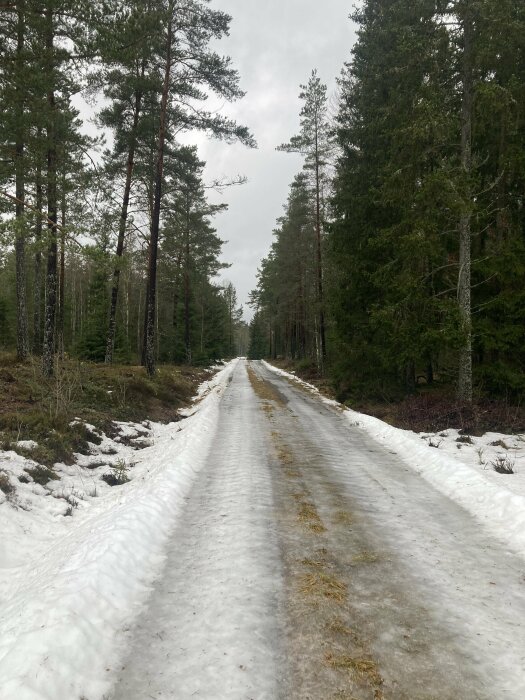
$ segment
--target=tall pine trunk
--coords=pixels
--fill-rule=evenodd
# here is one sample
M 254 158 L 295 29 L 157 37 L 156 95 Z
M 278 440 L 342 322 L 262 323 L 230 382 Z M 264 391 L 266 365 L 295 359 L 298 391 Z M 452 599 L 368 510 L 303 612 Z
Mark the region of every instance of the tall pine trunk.
M 134 164 L 138 124 L 140 117 L 143 93 L 137 89 L 135 97 L 132 128 L 128 153 L 125 184 L 119 226 L 116 254 L 116 264 L 114 269 L 110 301 L 109 321 L 106 345 L 105 362 L 111 365 L 113 361 L 116 327 L 116 316 L 122 260 L 124 249 L 126 226 L 127 222 Z M 142 61 L 141 78 L 145 76 L 145 61 Z
M 157 262 L 163 175 L 167 122 L 168 102 L 171 78 L 173 18 L 170 5 L 170 14 L 167 35 L 165 72 L 161 102 L 155 182 L 149 254 L 147 290 L 146 299 L 146 309 L 144 363 L 150 376 L 154 375 L 156 362 L 155 351 L 156 282 L 157 278 Z
M 65 236 L 66 212 L 66 185 L 65 176 L 62 176 L 61 214 L 60 245 L 60 254 L 58 296 L 58 308 L 56 328 L 57 340 L 57 348 L 60 359 L 63 359 L 65 349 L 64 332 L 65 308 L 65 247 L 66 243 Z
M 317 279 L 319 310 L 320 359 L 320 371 L 324 372 L 324 362 L 326 355 L 326 343 L 325 328 L 324 305 L 322 245 L 321 208 L 319 146 L 319 140 L 317 128 L 316 127 L 315 140 L 315 169 L 316 191 L 316 241 L 317 263 Z
M 21 72 L 23 68 L 24 57 L 23 57 L 25 37 L 25 0 L 20 0 L 17 4 L 17 46 L 16 65 L 19 83 L 17 90 L 17 136 L 15 149 L 16 159 L 15 173 L 16 181 L 16 234 L 15 245 L 17 320 L 17 355 L 19 360 L 24 360 L 28 357 L 29 351 L 26 280 L 25 239 L 25 164 L 24 153 L 25 149 L 24 138 L 25 134 L 24 123 L 25 117 L 24 100 L 21 87 L 22 77 Z
M 54 86 L 54 69 L 53 65 L 54 51 L 54 22 L 52 5 L 48 5 L 45 14 L 45 48 L 47 55 L 46 65 L 48 86 L 47 99 L 47 124 L 46 128 L 47 148 L 47 175 L 48 241 L 46 287 L 46 298 L 44 324 L 44 333 L 42 359 L 42 368 L 45 376 L 52 376 L 54 367 L 56 306 L 57 298 L 57 163 L 56 140 L 56 110 Z
M 36 178 L 35 186 L 36 190 L 36 208 L 37 212 L 35 222 L 35 244 L 34 267 L 33 316 L 33 352 L 39 355 L 42 351 L 42 252 L 41 248 L 42 242 L 42 221 L 43 199 L 42 168 L 41 153 L 37 153 Z M 38 133 L 40 144 L 42 137 L 42 133 L 39 128 Z
M 192 361 L 191 336 L 190 327 L 190 246 L 190 231 L 189 200 L 189 195 L 187 198 L 187 219 L 185 235 L 185 256 L 184 279 L 184 341 L 187 364 L 191 365 Z
M 459 402 L 472 403 L 472 327 L 471 304 L 471 222 L 473 201 L 471 184 L 472 164 L 472 130 L 473 108 L 473 66 L 472 43 L 473 26 L 470 6 L 467 4 L 463 19 L 463 59 L 462 78 L 463 86 L 461 120 L 461 162 L 465 184 L 463 210 L 460 217 L 459 228 L 460 247 L 459 254 L 458 299 L 459 311 L 463 336 L 463 344 L 460 350 L 457 395 Z

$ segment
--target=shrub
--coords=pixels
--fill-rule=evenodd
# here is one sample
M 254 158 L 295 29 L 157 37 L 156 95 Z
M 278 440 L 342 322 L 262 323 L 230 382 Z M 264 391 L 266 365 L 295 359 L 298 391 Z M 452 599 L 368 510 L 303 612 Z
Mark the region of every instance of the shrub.
M 130 463 L 129 465 L 124 459 L 120 459 L 111 467 L 111 471 L 103 475 L 102 478 L 109 486 L 115 486 L 124 484 L 129 481 L 128 471 L 134 465 Z
M 58 480 L 59 476 L 51 469 L 42 465 L 38 465 L 32 468 L 25 468 L 26 473 L 30 475 L 34 482 L 44 486 L 51 480 Z
M 0 474 L 0 489 L 7 497 L 13 494 L 16 488 L 12 485 L 8 476 L 3 470 Z
M 514 468 L 515 464 L 513 460 L 508 457 L 504 456 L 499 456 L 491 463 L 494 469 L 497 473 L 504 474 L 514 474 Z

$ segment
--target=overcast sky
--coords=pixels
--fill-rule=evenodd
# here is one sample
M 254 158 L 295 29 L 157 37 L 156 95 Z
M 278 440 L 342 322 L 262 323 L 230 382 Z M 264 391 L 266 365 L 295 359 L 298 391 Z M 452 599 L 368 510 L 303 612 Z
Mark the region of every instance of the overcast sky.
M 229 203 L 229 210 L 215 219 L 219 236 L 226 241 L 223 258 L 233 266 L 223 274 L 237 289 L 239 302 L 244 304 L 246 319 L 253 315 L 246 305 L 249 292 L 256 286 L 256 272 L 262 258 L 266 256 L 272 241 L 272 231 L 285 203 L 289 184 L 302 165 L 301 157 L 275 151 L 275 147 L 297 133 L 301 103 L 299 99 L 300 85 L 306 83 L 313 69 L 317 68 L 331 95 L 335 89 L 335 81 L 350 53 L 355 37 L 355 28 L 348 16 L 355 2 L 347 0 L 213 0 L 215 6 L 232 16 L 230 37 L 223 40 L 216 46 L 221 53 L 230 55 L 241 76 L 241 86 L 247 93 L 244 99 L 233 105 L 226 105 L 223 111 L 251 129 L 258 143 L 258 150 L 253 150 L 237 145 L 232 146 L 198 139 L 200 157 L 207 161 L 207 180 L 223 176 L 247 175 L 248 183 L 240 187 L 227 189 L 220 200 Z M 190 140 L 195 143 L 194 133 Z

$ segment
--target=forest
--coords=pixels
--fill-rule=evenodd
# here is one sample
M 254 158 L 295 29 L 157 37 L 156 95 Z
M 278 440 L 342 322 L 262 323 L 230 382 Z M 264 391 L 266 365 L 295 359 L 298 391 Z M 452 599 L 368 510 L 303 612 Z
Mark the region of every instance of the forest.
M 215 42 L 228 34 L 230 17 L 203 0 L 20 0 L 0 4 L 0 347 L 23 360 L 40 357 L 43 377 L 52 376 L 61 359 L 142 364 L 152 376 L 158 363 L 202 364 L 235 354 L 242 314 L 233 284 L 217 282 L 226 265 L 221 258 L 222 241 L 214 228 L 214 217 L 228 205 L 210 203 L 209 193 L 242 183 L 242 178 L 208 183 L 203 176 L 204 165 L 191 141 L 191 132 L 204 132 L 213 138 L 255 146 L 249 129 L 205 107 L 210 93 L 229 103 L 243 97 L 238 75 L 229 58 L 214 51 Z M 93 113 L 94 131 L 78 107 L 78 95 Z
M 304 166 L 291 184 L 282 216 L 277 222 L 271 250 L 260 266 L 257 286 L 252 295 L 251 356 L 293 360 L 296 368 L 314 371 L 330 379 L 341 399 L 397 400 L 416 391 L 439 387 L 465 406 L 482 397 L 497 397 L 518 405 L 525 390 L 525 4 L 518 0 L 365 0 L 352 14 L 358 38 L 338 81 L 337 94 L 332 98 L 315 70 L 300 88 L 302 106 L 299 131 L 277 149 L 303 154 Z

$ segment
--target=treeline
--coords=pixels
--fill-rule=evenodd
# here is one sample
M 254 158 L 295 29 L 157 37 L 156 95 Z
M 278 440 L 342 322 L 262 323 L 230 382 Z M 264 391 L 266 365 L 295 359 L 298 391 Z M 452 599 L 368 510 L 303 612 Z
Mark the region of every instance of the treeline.
M 235 353 L 234 337 L 241 315 L 232 284 L 220 286 L 213 280 L 225 265 L 219 261 L 222 244 L 213 226 L 213 218 L 223 207 L 208 203 L 208 188 L 219 189 L 233 183 L 205 183 L 196 148 L 181 144 L 181 135 L 196 130 L 226 141 L 255 145 L 248 129 L 204 107 L 210 93 L 230 102 L 242 97 L 238 75 L 227 57 L 217 54 L 212 45 L 229 31 L 230 16 L 211 7 L 209 0 L 16 0 L 0 6 L 0 346 L 15 349 L 21 361 L 31 354 L 41 355 L 44 375 L 52 375 L 56 358 L 66 354 L 95 361 L 141 361 L 152 375 L 158 362 L 203 362 Z M 73 100 L 80 91 L 94 109 L 96 126 L 106 137 L 89 138 Z
M 455 385 L 458 400 L 469 403 L 475 395 L 497 395 L 519 400 L 525 388 L 525 211 L 525 4 L 519 0 L 368 0 L 352 15 L 359 28 L 357 42 L 339 80 L 338 107 L 332 115 L 315 73 L 303 93 L 302 133 L 294 142 L 305 154 L 305 170 L 295 180 L 269 256 L 262 264 L 253 302 L 257 311 L 252 326 L 252 355 L 287 356 L 324 365 L 343 396 L 392 398 L 414 390 L 418 383 Z M 319 190 L 322 216 L 321 257 L 316 251 Z M 317 128 L 304 129 L 309 114 L 318 113 Z M 327 339 L 325 356 L 321 334 L 325 326 Z M 314 164 L 322 176 L 311 177 Z

